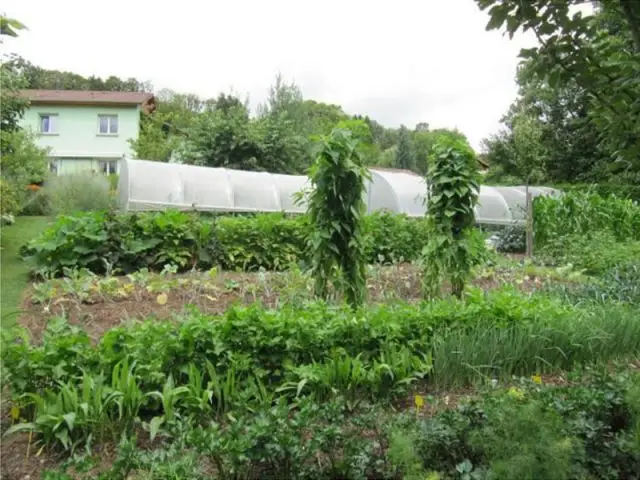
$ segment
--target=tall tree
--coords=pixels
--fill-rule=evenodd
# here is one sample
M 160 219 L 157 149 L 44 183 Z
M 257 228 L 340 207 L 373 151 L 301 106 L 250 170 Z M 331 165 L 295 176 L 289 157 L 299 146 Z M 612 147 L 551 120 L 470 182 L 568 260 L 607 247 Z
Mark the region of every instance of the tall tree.
M 206 166 L 250 170 L 266 170 L 266 166 L 261 165 L 262 150 L 258 133 L 250 120 L 248 111 L 242 107 L 236 107 L 226 112 L 222 111 L 205 112 L 197 115 L 189 128 L 184 141 L 179 148 L 179 158 L 185 163 Z
M 168 162 L 172 157 L 173 153 L 179 145 L 180 141 L 184 134 L 173 126 L 172 121 L 175 114 L 157 111 L 147 115 L 141 113 L 140 124 L 140 130 L 137 138 L 128 140 L 132 148 L 135 158 L 141 159 L 161 161 Z
M 547 82 L 530 73 L 530 60 L 521 65 L 518 71 L 519 96 L 502 120 L 504 126 L 503 130 L 484 141 L 484 147 L 490 167 L 489 178 L 494 181 L 505 181 L 511 183 L 521 183 L 526 181 L 521 155 L 516 151 L 516 146 L 521 145 L 520 152 L 536 151 L 538 157 L 544 165 L 544 178 L 537 180 L 547 182 L 597 181 L 605 180 L 611 175 L 606 172 L 612 154 L 599 145 L 597 126 L 590 119 L 591 100 L 584 90 L 574 83 L 553 87 Z M 537 141 L 531 145 L 529 136 L 529 148 L 522 147 L 528 140 L 519 137 L 528 130 L 521 128 L 524 123 L 538 130 Z
M 302 125 L 303 115 L 303 96 L 301 90 L 294 82 L 286 83 L 282 74 L 277 73 L 274 84 L 270 86 L 266 102 L 262 104 L 258 107 L 258 113 L 260 117 L 285 115 L 298 125 Z
M 302 112 L 303 120 L 301 126 L 302 128 L 301 133 L 306 136 L 317 135 L 328 135 L 335 126 L 340 122 L 348 119 L 349 117 L 340 106 L 311 100 L 304 100 L 302 104 Z
M 37 147 L 33 133 L 21 128 L 20 121 L 28 104 L 17 92 L 27 84 L 22 71 L 16 67 L 15 58 L 10 57 L 8 62 L 0 62 L 0 211 L 3 215 L 18 213 L 24 204 L 27 194 L 26 187 L 28 183 L 42 181 L 47 168 L 47 150 Z M 0 16 L 0 36 L 17 36 L 17 31 L 26 28 L 19 21 Z
M 16 56 L 10 60 L 14 67 L 21 71 L 26 80 L 26 84 L 25 88 L 34 89 L 84 90 L 99 90 L 133 92 L 138 91 L 149 91 L 153 88 L 150 83 L 140 81 L 134 78 L 122 79 L 115 76 L 111 76 L 104 80 L 95 76 L 85 77 L 76 73 L 65 71 L 54 70 L 41 68 L 22 58 Z
M 262 151 L 262 156 L 259 160 L 260 168 L 270 172 L 279 173 L 305 173 L 311 162 L 308 139 L 296 133 L 293 121 L 285 114 L 275 115 L 253 121 L 257 126 L 260 138 L 260 143 Z
M 519 30 L 531 30 L 539 40 L 539 47 L 521 50 L 521 57 L 531 60 L 531 72 L 539 78 L 548 82 L 554 88 L 575 85 L 586 92 L 590 101 L 589 117 L 599 131 L 600 147 L 611 152 L 611 164 L 607 169 L 619 178 L 634 182 L 640 180 L 640 84 L 640 38 L 638 34 L 640 22 L 640 3 L 627 0 L 601 0 L 595 15 L 584 15 L 580 12 L 572 13 L 570 7 L 586 2 L 559 0 L 533 0 L 526 2 L 518 0 L 476 0 L 482 10 L 489 9 L 488 29 L 504 28 L 511 36 Z
M 403 124 L 399 131 L 399 136 L 397 152 L 396 151 L 395 167 L 400 169 L 413 170 L 415 167 L 415 160 L 413 146 L 410 132 Z
M 23 115 L 28 105 L 28 101 L 17 94 L 19 90 L 25 88 L 26 80 L 15 67 L 13 63 L 9 61 L 0 63 L 0 86 L 1 105 L 0 112 L 0 131 L 5 132 L 12 132 L 19 129 L 19 122 Z M 5 152 L 4 145 L 1 151 Z
M 452 130 L 444 128 L 429 130 L 427 123 L 419 123 L 412 134 L 412 141 L 414 149 L 415 165 L 416 171 L 425 174 L 427 173 L 431 158 L 433 155 L 433 147 L 440 139 L 447 138 L 456 139 L 468 145 L 468 141 L 465 135 L 457 130 Z

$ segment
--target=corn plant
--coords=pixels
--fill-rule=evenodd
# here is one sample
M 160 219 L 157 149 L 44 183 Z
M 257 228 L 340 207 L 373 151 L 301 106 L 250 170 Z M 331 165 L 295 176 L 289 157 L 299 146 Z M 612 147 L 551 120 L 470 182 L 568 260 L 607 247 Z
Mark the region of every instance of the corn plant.
M 315 283 L 315 294 L 323 299 L 328 297 L 330 281 L 340 286 L 347 301 L 353 306 L 362 305 L 366 292 L 366 250 L 363 228 L 365 183 L 368 178 L 367 170 L 362 164 L 362 159 L 358 147 L 359 141 L 353 137 L 349 130 L 334 129 L 328 137 L 323 137 L 321 151 L 310 171 L 310 177 L 313 188 L 309 195 L 308 208 L 312 230 L 309 240 L 311 255 L 311 268 Z
M 472 230 L 474 223 L 474 208 L 478 200 L 479 180 L 475 159 L 475 155 L 469 146 L 459 141 L 447 139 L 434 145 L 434 154 L 428 175 L 427 183 L 430 187 L 427 198 L 427 216 L 431 231 L 428 242 L 423 251 L 423 259 L 425 266 L 423 285 L 426 296 L 433 297 L 439 293 L 443 278 L 449 278 L 453 295 L 461 297 L 465 283 L 471 272 L 473 261 L 473 247 Z
M 134 372 L 135 368 L 135 361 L 130 366 L 128 357 L 114 365 L 112 372 L 111 383 L 111 390 L 116 396 L 114 401 L 117 412 L 117 419 L 125 429 L 130 428 L 138 418 L 139 411 L 151 396 L 151 393 L 143 393 L 138 383 Z
M 148 393 L 148 396 L 156 399 L 160 401 L 162 406 L 163 414 L 152 418 L 149 424 L 150 435 L 151 441 L 155 438 L 160 428 L 164 424 L 172 424 L 179 416 L 177 407 L 183 400 L 185 396 L 189 394 L 190 390 L 187 386 L 176 386 L 172 376 L 170 374 L 165 383 L 161 392 L 157 391 Z
M 226 372 L 226 376 L 217 373 L 215 366 L 208 360 L 206 360 L 206 369 L 210 379 L 207 389 L 212 391 L 211 399 L 215 405 L 217 414 L 219 415 L 228 411 L 232 408 L 237 399 L 238 393 L 238 379 L 234 366 L 229 367 Z
M 95 376 L 85 373 L 79 387 L 72 382 L 63 383 L 59 382 L 56 389 L 46 389 L 42 395 L 29 393 L 22 396 L 26 412 L 32 411 L 33 421 L 14 425 L 6 434 L 21 431 L 26 431 L 36 433 L 40 436 L 40 442 L 44 445 L 60 445 L 63 449 L 72 452 L 79 446 L 90 443 L 92 438 L 97 435 L 100 441 L 104 440 L 105 434 L 112 426 L 111 412 L 120 393 L 111 391 L 105 385 L 102 376 Z
M 211 413 L 214 391 L 210 388 L 210 384 L 205 383 L 205 377 L 200 370 L 195 364 L 191 363 L 183 370 L 187 375 L 187 382 L 185 386 L 187 390 L 184 400 L 184 403 L 188 410 L 201 414 Z

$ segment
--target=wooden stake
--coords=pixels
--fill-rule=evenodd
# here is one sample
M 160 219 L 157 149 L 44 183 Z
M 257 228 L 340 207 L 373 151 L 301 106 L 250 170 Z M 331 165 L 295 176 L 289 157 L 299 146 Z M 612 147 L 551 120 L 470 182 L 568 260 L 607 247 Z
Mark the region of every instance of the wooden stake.
M 526 197 L 526 254 L 527 258 L 531 258 L 533 255 L 533 216 L 532 195 L 529 189 L 528 184 L 525 191 Z

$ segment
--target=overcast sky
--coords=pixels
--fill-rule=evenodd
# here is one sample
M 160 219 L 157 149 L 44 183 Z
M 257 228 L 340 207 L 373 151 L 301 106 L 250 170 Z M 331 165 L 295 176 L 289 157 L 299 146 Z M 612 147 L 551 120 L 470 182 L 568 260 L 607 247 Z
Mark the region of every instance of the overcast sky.
M 305 0 L 184 0 L 166 3 L 144 0 L 111 0 L 104 2 L 81 0 L 3 0 L 4 13 L 25 23 L 29 30 L 3 43 L 4 52 L 15 52 L 41 67 L 71 71 L 84 75 L 132 77 L 151 82 L 156 90 L 167 88 L 208 97 L 232 90 L 249 97 L 253 106 L 264 99 L 277 71 L 300 86 L 305 98 L 342 105 L 348 113 L 366 114 L 389 127 L 427 122 L 433 127 L 458 127 L 478 150 L 481 140 L 499 128 L 499 120 L 516 96 L 515 72 L 519 48 L 533 44 L 529 37 L 508 38 L 497 32 L 485 32 L 487 17 L 472 0 Z

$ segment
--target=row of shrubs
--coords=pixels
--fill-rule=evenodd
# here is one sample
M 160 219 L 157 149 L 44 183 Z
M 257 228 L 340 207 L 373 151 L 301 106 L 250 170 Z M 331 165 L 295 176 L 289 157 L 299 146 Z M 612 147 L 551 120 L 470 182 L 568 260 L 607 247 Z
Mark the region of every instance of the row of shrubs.
M 320 395 L 333 389 L 382 401 L 422 375 L 443 386 L 463 384 L 471 380 L 526 374 L 628 355 L 640 351 L 640 328 L 630 305 L 609 306 L 605 316 L 602 306 L 592 305 L 590 311 L 565 304 L 555 298 L 538 295 L 525 297 L 510 288 L 489 293 L 473 290 L 464 301 L 449 299 L 415 305 L 404 303 L 366 307 L 354 313 L 351 309 L 319 303 L 283 306 L 276 311 L 257 306 L 231 308 L 221 317 L 212 317 L 195 311 L 178 322 L 152 320 L 110 329 L 95 346 L 84 331 L 59 320 L 51 320 L 41 345 L 25 340 L 13 341 L 9 335 L 3 347 L 3 358 L 13 394 L 40 393 L 46 388 L 57 388 L 61 382 L 77 382 L 84 372 L 105 373 L 110 379 L 118 363 L 135 358 L 135 376 L 144 390 L 161 389 L 171 375 L 176 385 L 188 381 L 190 364 L 202 371 L 209 361 L 214 371 L 225 376 L 232 373 L 236 389 L 257 379 L 289 397 L 304 393 Z
M 207 268 L 216 265 L 229 270 L 283 269 L 294 263 L 304 265 L 308 256 L 307 237 L 311 229 L 308 217 L 271 214 L 228 216 L 214 216 L 174 211 L 133 213 L 98 211 L 58 217 L 55 223 L 40 236 L 23 248 L 23 254 L 34 258 L 37 272 L 46 275 L 58 275 L 66 268 L 86 268 L 96 273 L 116 270 L 127 273 L 144 268 L 159 270 L 169 263 L 184 269 L 195 267 Z M 597 273 L 640 254 L 640 206 L 634 202 L 613 197 L 605 198 L 592 194 L 573 192 L 559 198 L 537 197 L 534 203 L 535 236 L 537 252 L 557 263 L 571 263 Z M 424 218 L 414 218 L 386 213 L 376 213 L 365 218 L 368 263 L 388 263 L 418 260 L 429 235 L 428 225 Z M 498 250 L 513 251 L 523 247 L 523 231 L 507 227 L 499 232 Z M 482 256 L 483 238 L 478 231 L 475 237 L 478 256 Z
M 229 270 L 281 270 L 294 263 L 305 263 L 308 256 L 307 237 L 311 229 L 307 216 L 288 216 L 281 214 L 267 214 L 236 216 L 211 216 L 169 210 L 157 213 L 122 213 L 107 211 L 81 213 L 71 216 L 61 216 L 40 236 L 22 248 L 22 253 L 34 260 L 36 270 L 42 275 L 61 274 L 64 268 L 86 268 L 95 273 L 117 270 L 126 274 L 144 268 L 160 270 L 167 264 L 173 264 L 184 270 L 193 267 L 207 268 L 217 265 Z M 365 224 L 368 258 L 369 263 L 385 263 L 417 260 L 429 234 L 425 219 L 414 219 L 401 215 L 380 213 L 366 216 Z M 476 238 L 479 252 L 483 250 L 483 237 L 478 233 Z

